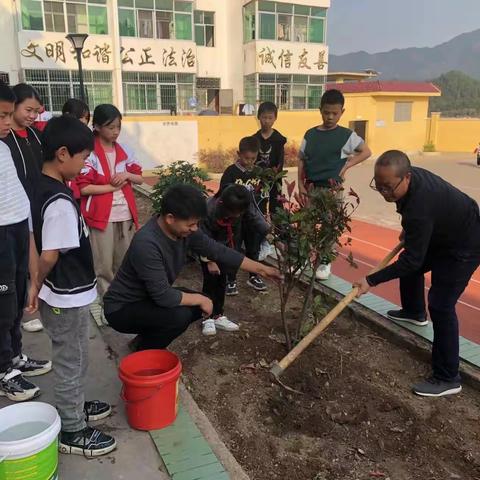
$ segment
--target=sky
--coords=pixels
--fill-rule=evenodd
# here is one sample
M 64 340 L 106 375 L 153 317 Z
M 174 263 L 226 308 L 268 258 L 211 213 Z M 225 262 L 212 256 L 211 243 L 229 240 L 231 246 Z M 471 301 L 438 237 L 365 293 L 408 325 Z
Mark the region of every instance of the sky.
M 370 53 L 382 52 L 397 48 L 434 46 L 449 40 L 457 35 L 480 28 L 480 0 L 331 0 L 331 5 L 328 16 L 328 42 L 331 54 L 342 54 L 360 50 L 364 50 Z

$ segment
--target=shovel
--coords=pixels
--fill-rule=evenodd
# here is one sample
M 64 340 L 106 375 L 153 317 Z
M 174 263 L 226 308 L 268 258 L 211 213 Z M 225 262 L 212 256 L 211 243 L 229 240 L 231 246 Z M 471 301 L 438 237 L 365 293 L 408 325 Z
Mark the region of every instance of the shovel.
M 270 371 L 277 379 L 313 341 L 320 333 L 324 331 L 347 306 L 355 299 L 359 289 L 356 286 L 352 291 L 337 304 L 311 331 L 284 357 L 279 362 L 275 362 Z M 374 273 L 386 267 L 392 260 L 403 248 L 403 242 L 400 242 L 380 263 L 380 264 L 371 271 L 370 274 Z

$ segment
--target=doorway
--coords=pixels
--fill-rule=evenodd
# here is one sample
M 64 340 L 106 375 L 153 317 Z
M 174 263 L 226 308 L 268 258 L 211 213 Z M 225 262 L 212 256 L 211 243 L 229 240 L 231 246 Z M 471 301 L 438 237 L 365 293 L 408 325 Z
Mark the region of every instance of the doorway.
M 355 121 L 351 121 L 349 124 L 349 128 L 359 135 L 366 143 L 367 129 L 367 125 L 368 121 L 363 120 L 359 121 Z

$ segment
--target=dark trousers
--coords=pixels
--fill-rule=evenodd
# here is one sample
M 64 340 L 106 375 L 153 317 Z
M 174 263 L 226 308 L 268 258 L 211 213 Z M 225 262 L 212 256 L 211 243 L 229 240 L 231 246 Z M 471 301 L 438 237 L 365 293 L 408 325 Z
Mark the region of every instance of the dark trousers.
M 212 300 L 213 306 L 212 316 L 216 316 L 223 315 L 224 311 L 225 295 L 227 280 L 232 281 L 231 278 L 235 279 L 236 273 L 230 271 L 219 265 L 220 271 L 220 275 L 212 275 L 208 270 L 207 264 L 205 262 L 201 262 L 201 266 L 203 275 L 203 284 L 202 293 Z
M 16 224 L 5 226 L 0 226 L 0 373 L 5 373 L 12 365 L 12 359 L 20 355 L 22 347 L 20 324 L 26 302 L 28 273 L 29 245 L 29 237 L 28 220 Z
M 105 316 L 110 326 L 115 330 L 121 333 L 138 334 L 140 338 L 139 350 L 154 349 L 164 349 L 176 338 L 186 331 L 189 325 L 202 317 L 202 312 L 199 307 L 183 306 L 171 307 L 173 308 L 160 307 L 151 300 L 144 300 L 144 301 L 132 303 L 125 306 L 119 310 L 112 313 L 105 313 Z
M 432 284 L 428 294 L 428 307 L 433 326 L 434 336 L 432 351 L 432 367 L 434 377 L 446 381 L 459 381 L 459 334 L 458 319 L 456 313 L 456 303 L 468 284 L 470 279 L 480 263 L 480 259 L 476 256 L 467 254 L 458 253 L 454 256 L 429 254 L 422 270 L 400 279 L 400 288 L 402 308 L 408 313 L 422 315 L 426 313 L 424 273 L 430 271 Z

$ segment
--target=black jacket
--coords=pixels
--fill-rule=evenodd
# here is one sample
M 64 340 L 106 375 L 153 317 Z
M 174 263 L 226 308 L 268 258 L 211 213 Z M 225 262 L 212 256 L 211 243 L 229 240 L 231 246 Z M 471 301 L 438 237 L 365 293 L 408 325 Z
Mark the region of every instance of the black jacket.
M 274 128 L 272 135 L 266 139 L 261 135 L 261 130 L 257 131 L 253 136 L 259 140 L 260 148 L 256 162 L 256 165 L 266 168 L 279 168 L 279 170 L 283 169 L 284 161 L 284 146 L 288 140 L 276 130 Z
M 1 139 L 9 148 L 19 177 L 31 203 L 35 195 L 35 189 L 41 177 L 41 172 L 43 161 L 43 155 L 42 146 L 40 140 L 41 135 L 39 131 L 30 127 L 27 130 L 27 139 L 15 134 L 12 129 L 6 138 Z
M 480 216 L 478 204 L 471 198 L 438 176 L 422 168 L 412 167 L 412 176 L 407 194 L 397 202 L 397 211 L 402 215 L 402 226 L 405 232 L 404 249 L 397 261 L 384 269 L 367 277 L 368 283 L 373 286 L 397 278 L 403 277 L 421 269 L 427 257 L 439 257 L 446 256 L 460 259 L 465 258 L 480 258 Z

